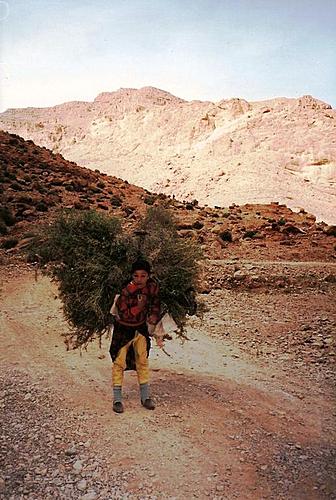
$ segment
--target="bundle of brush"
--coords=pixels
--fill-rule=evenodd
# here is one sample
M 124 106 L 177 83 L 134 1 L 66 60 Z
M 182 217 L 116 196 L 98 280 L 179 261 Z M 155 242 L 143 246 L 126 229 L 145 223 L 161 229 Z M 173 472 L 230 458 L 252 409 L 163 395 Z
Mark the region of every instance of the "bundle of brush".
M 119 219 L 92 210 L 86 211 L 67 210 L 61 212 L 55 222 L 44 230 L 42 234 L 29 250 L 31 255 L 38 255 L 42 270 L 53 278 L 57 283 L 65 317 L 72 329 L 66 334 L 66 341 L 69 347 L 75 348 L 86 345 L 89 341 L 104 334 L 110 326 L 110 309 L 114 296 L 119 290 L 129 271 L 129 264 L 135 258 L 136 250 L 133 243 L 133 239 L 123 234 Z
M 141 221 L 139 228 L 146 233 L 141 249 L 146 258 L 151 262 L 160 286 L 160 293 L 163 313 L 168 312 L 172 317 L 182 333 L 187 316 L 195 314 L 197 310 L 196 293 L 198 285 L 199 267 L 198 262 L 201 258 L 202 254 L 199 246 L 189 239 L 185 240 L 179 237 L 174 219 L 168 210 L 159 205 L 148 208 L 145 218 Z
M 187 244 L 179 238 L 172 218 L 164 208 L 154 207 L 148 211 L 146 216 L 134 233 L 130 234 L 124 232 L 119 219 L 92 210 L 86 211 L 67 210 L 60 213 L 55 222 L 45 230 L 29 249 L 30 255 L 38 255 L 42 270 L 57 282 L 65 316 L 71 327 L 65 338 L 68 348 L 84 347 L 95 338 L 99 338 L 108 331 L 111 323 L 110 309 L 114 298 L 130 275 L 131 264 L 140 255 L 151 262 L 154 273 L 159 282 L 164 312 L 169 311 L 179 327 L 182 328 L 187 314 L 193 314 L 196 308 L 195 291 L 197 276 L 197 260 L 200 256 L 199 250 L 188 242 Z

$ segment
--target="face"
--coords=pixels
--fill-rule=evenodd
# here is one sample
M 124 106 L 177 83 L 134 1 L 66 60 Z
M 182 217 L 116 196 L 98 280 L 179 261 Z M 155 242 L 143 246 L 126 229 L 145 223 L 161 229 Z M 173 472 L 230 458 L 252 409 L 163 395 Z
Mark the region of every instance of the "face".
M 144 270 L 138 270 L 133 273 L 132 277 L 135 284 L 140 286 L 143 287 L 145 286 L 149 278 L 149 274 Z

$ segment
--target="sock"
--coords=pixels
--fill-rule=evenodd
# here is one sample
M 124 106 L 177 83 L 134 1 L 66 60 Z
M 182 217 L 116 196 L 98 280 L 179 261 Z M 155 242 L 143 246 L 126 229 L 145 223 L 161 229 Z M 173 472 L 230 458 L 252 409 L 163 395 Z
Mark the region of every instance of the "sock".
M 141 401 L 143 402 L 150 397 L 149 390 L 149 384 L 147 383 L 143 383 L 145 384 L 140 384 L 140 391 Z
M 122 387 L 120 386 L 113 386 L 113 398 L 114 402 L 122 402 Z

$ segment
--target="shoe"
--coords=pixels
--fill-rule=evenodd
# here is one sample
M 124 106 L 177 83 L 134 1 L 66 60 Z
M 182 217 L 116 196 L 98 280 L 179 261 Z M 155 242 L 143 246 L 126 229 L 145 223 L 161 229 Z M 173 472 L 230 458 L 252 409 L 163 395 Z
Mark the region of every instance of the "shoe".
M 113 411 L 117 413 L 123 413 L 124 411 L 123 405 L 122 402 L 118 401 L 114 402 L 113 403 Z
M 142 405 L 147 409 L 149 410 L 153 410 L 155 409 L 155 405 L 152 399 L 150 398 L 148 398 L 143 401 L 141 401 Z

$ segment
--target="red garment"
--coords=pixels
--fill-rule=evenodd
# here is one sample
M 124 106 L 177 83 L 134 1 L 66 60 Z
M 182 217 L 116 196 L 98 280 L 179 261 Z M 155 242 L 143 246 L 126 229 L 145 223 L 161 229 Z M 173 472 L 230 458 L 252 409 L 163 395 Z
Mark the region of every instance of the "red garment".
M 142 288 L 132 282 L 128 283 L 122 290 L 116 304 L 118 311 L 118 322 L 124 325 L 131 326 L 138 326 L 146 322 L 146 321 L 151 324 L 157 324 L 160 319 L 160 308 L 159 287 L 158 283 L 151 278 L 149 278 L 144 288 Z

